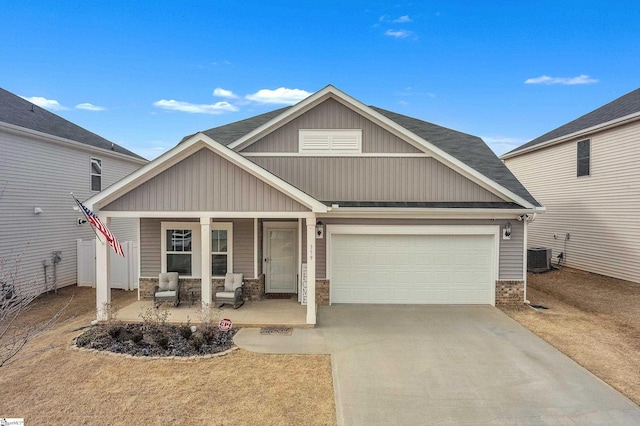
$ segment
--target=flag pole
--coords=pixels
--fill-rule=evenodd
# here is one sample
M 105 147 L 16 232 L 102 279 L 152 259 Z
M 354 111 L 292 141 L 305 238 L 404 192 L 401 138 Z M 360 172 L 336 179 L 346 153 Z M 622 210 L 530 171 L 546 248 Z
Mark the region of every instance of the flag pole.
M 73 192 L 70 192 L 70 194 L 76 203 L 78 208 L 82 212 L 84 217 L 85 217 L 86 223 L 89 223 L 89 219 L 86 213 L 82 207 L 81 207 L 78 199 L 74 196 Z M 93 226 L 89 225 L 91 226 L 89 226 L 98 240 L 103 244 L 105 243 L 100 238 L 97 233 Z

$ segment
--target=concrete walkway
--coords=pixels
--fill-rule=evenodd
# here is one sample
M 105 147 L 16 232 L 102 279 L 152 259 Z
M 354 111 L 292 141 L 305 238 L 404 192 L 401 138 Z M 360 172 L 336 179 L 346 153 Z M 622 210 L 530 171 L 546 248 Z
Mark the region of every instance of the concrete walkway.
M 555 424 L 569 425 L 640 424 L 640 408 L 632 402 L 570 359 L 495 308 L 488 306 L 443 306 L 336 305 L 319 308 L 317 329 L 294 329 L 291 336 L 275 335 L 260 335 L 258 329 L 243 329 L 236 335 L 235 342 L 240 348 L 263 353 L 331 353 L 338 424 L 345 425 L 506 424 L 528 425 Z

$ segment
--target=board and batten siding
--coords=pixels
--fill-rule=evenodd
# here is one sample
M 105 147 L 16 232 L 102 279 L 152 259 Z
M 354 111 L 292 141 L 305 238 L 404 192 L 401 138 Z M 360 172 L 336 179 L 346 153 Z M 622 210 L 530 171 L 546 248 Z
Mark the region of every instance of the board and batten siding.
M 286 152 L 291 153 L 298 152 L 298 130 L 303 129 L 362 129 L 362 153 L 417 153 L 421 151 L 349 108 L 334 99 L 328 99 L 275 131 L 245 148 L 242 152 Z
M 317 199 L 324 201 L 391 201 L 404 202 L 453 201 L 468 202 L 499 202 L 503 200 L 485 189 L 432 158 L 421 157 L 278 157 L 248 157 L 247 158 Z
M 139 161 L 131 161 L 102 152 L 93 151 L 89 145 L 75 147 L 22 133 L 0 130 L 0 235 L 0 257 L 6 261 L 4 267 L 13 267 L 19 257 L 19 281 L 28 282 L 33 279 L 44 281 L 43 261 L 52 259 L 52 251 L 62 251 L 62 260 L 56 267 L 57 286 L 61 287 L 75 284 L 77 267 L 77 239 L 90 240 L 96 238 L 88 223 L 79 227 L 76 220 L 83 217 L 81 212 L 73 210 L 75 203 L 68 193 L 72 192 L 82 201 L 97 193 L 91 190 L 90 164 L 92 157 L 102 159 L 102 188 L 104 189 L 142 166 Z M 120 241 L 135 241 L 137 236 L 135 220 L 114 221 L 112 230 Z M 53 283 L 53 267 L 47 267 L 47 283 Z M 34 207 L 40 207 L 44 212 L 34 215 Z
M 523 273 L 524 227 L 523 222 L 512 220 L 512 235 L 510 240 L 499 239 L 499 265 L 498 280 L 523 280 Z M 325 225 L 343 224 L 348 225 L 365 225 L 369 226 L 384 225 L 421 226 L 429 225 L 433 226 L 470 225 L 491 225 L 503 227 L 507 220 L 414 220 L 390 219 L 386 220 L 370 219 L 320 218 Z M 318 279 L 326 278 L 326 247 L 327 241 L 326 237 L 322 239 L 316 239 L 316 275 Z M 303 250 L 302 258 L 306 259 L 306 232 L 302 232 Z
M 226 160 L 207 148 L 203 148 L 110 203 L 101 208 L 105 211 L 308 211 L 306 207 L 237 166 Z
M 577 177 L 577 142 L 588 138 L 581 138 L 508 159 L 504 162 L 535 198 L 546 207 L 547 211 L 528 226 L 528 247 L 540 246 L 552 248 L 554 259 L 561 252 L 565 252 L 566 266 L 635 282 L 640 282 L 640 200 L 640 121 L 631 124 L 597 133 L 589 137 L 591 145 L 590 176 Z M 569 239 L 565 241 L 565 235 L 569 233 Z
M 176 219 L 140 218 L 140 240 L 140 275 L 143 277 L 157 277 L 161 270 L 161 222 L 200 222 L 196 219 Z M 211 223 L 220 222 L 233 222 L 233 271 L 239 273 L 243 273 L 245 278 L 250 278 L 254 276 L 254 268 L 253 219 L 217 219 Z

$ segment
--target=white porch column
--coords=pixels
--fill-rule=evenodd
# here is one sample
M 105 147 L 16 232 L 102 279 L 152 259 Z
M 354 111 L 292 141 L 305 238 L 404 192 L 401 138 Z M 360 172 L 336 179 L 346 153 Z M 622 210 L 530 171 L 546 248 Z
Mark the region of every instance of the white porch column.
M 307 311 L 306 324 L 316 324 L 316 300 L 315 296 L 316 278 L 316 249 L 315 226 L 316 221 L 314 217 L 310 218 L 306 218 L 307 271 Z
M 96 237 L 96 245 L 95 256 L 96 266 L 95 270 L 96 274 L 96 312 L 98 321 L 104 321 L 108 320 L 109 310 L 104 308 L 111 303 L 111 294 L 109 286 L 109 270 L 108 251 L 111 248 L 102 236 L 102 242 Z M 110 219 L 103 214 L 95 212 L 103 223 L 108 227 L 110 226 Z
M 200 217 L 201 233 L 201 300 L 203 309 L 207 309 L 212 303 L 212 291 L 211 278 L 212 274 L 211 267 L 211 218 L 207 217 Z

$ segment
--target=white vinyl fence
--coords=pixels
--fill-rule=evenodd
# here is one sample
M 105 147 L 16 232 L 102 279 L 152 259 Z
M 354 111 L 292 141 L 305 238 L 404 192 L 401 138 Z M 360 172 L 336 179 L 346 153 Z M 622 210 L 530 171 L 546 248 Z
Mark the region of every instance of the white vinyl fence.
M 132 290 L 138 288 L 138 273 L 137 269 L 138 247 L 137 243 L 133 241 L 126 241 L 121 243 L 125 254 L 125 258 L 116 254 L 108 247 L 108 252 L 110 269 L 109 274 L 110 280 L 109 284 L 110 288 L 115 288 L 128 290 Z M 96 287 L 95 259 L 95 239 L 91 240 L 77 240 L 77 286 L 83 286 Z

